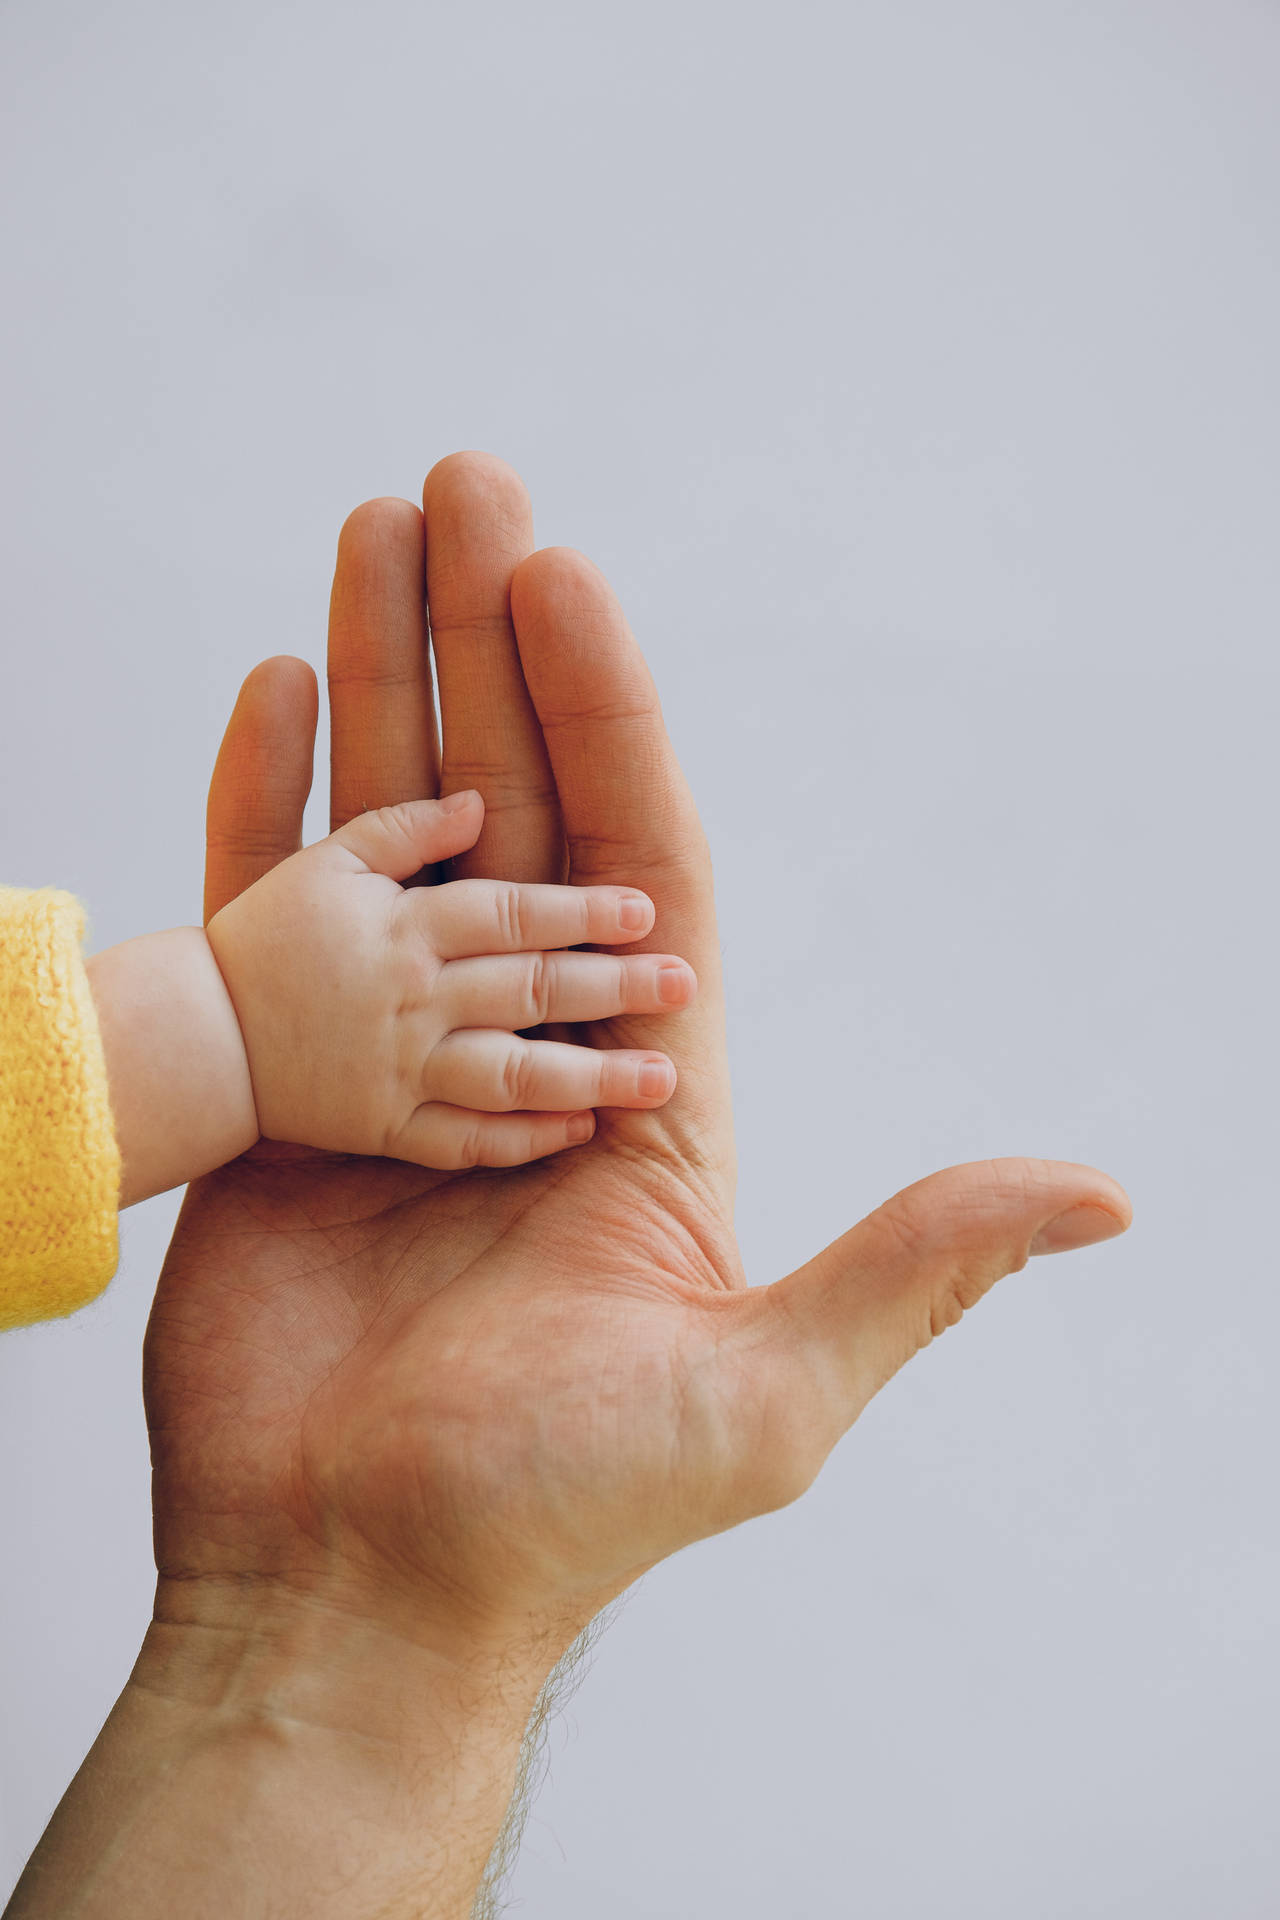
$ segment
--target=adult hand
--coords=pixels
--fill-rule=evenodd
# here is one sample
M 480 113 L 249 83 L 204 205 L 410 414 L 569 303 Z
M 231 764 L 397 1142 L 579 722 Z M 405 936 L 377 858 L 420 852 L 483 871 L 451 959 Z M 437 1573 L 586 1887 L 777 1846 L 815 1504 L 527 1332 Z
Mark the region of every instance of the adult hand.
M 1038 1247 L 1085 1245 L 1128 1224 L 1123 1191 L 1087 1166 L 1014 1159 L 955 1168 L 907 1189 L 785 1281 L 748 1291 L 731 1223 L 735 1172 L 718 948 L 707 846 L 641 654 L 605 579 L 582 555 L 561 548 L 533 553 L 528 501 L 516 475 L 493 458 L 461 454 L 439 464 L 426 483 L 426 592 L 440 684 L 444 766 L 436 771 L 417 512 L 392 501 L 361 509 L 344 529 L 335 590 L 331 669 L 335 826 L 357 810 L 474 784 L 487 799 L 486 829 L 453 873 L 551 881 L 570 880 L 639 885 L 658 905 L 653 932 L 622 952 L 666 950 L 688 958 L 701 984 L 690 1009 L 580 1029 L 591 1045 L 666 1048 L 680 1072 L 676 1095 L 659 1111 L 603 1111 L 587 1145 L 517 1171 L 428 1174 L 389 1163 L 247 1159 L 192 1192 L 171 1252 L 149 1336 L 150 1405 L 158 1436 L 158 1537 L 162 1575 L 338 1581 L 362 1609 L 396 1603 L 447 1633 L 505 1641 L 579 1624 L 644 1569 L 686 1543 L 797 1497 L 867 1401 L 904 1362 Z M 250 710 L 211 795 L 212 907 L 298 839 L 297 803 L 260 809 L 243 771 L 275 764 Z M 243 1526 L 211 1528 L 205 1515 L 225 1512 L 229 1445 Z
M 658 1047 L 677 1063 L 678 1089 L 659 1111 L 602 1111 L 590 1142 L 532 1166 L 448 1173 L 264 1147 L 190 1189 L 160 1284 L 146 1344 L 146 1393 L 155 1467 L 158 1619 L 188 1703 L 195 1671 L 213 1697 L 258 1704 L 271 1692 L 310 1725 L 354 1727 L 362 1687 L 403 1779 L 406 1725 L 386 1696 L 383 1647 L 397 1648 L 405 1697 L 431 1699 L 454 1743 L 452 1868 L 436 1846 L 425 1912 L 464 1913 L 510 1785 L 515 1730 L 551 1663 L 602 1604 L 671 1551 L 798 1497 L 864 1405 L 899 1367 L 1033 1252 L 1082 1246 L 1128 1225 L 1127 1197 L 1109 1177 L 1073 1163 L 1010 1159 L 953 1168 L 910 1186 L 782 1281 L 748 1290 L 732 1226 L 735 1173 L 719 962 L 708 849 L 641 654 L 603 576 L 575 551 L 534 551 L 528 501 L 517 475 L 493 457 L 462 453 L 428 476 L 424 520 L 407 503 L 377 502 L 355 513 L 340 539 L 330 649 L 334 826 L 366 808 L 475 785 L 487 801 L 484 832 L 449 875 L 636 885 L 656 902 L 655 928 L 626 951 L 672 951 L 693 964 L 700 991 L 687 1010 L 599 1023 L 576 1035 L 597 1046 Z M 209 913 L 297 846 L 309 774 L 314 688 L 299 663 L 270 663 L 245 683 L 209 798 Z M 457 1732 L 496 1698 L 488 1748 L 458 1752 Z M 442 761 L 433 717 L 423 583 L 441 695 Z M 415 1860 L 399 1850 L 391 1902 Z M 307 1911 L 383 1911 L 316 1901 Z

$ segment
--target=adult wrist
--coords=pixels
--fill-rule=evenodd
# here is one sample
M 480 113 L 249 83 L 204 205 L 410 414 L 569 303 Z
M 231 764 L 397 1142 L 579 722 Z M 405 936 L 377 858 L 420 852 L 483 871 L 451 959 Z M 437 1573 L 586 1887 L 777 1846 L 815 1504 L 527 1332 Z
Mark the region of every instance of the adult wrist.
M 237 1583 L 161 1580 L 155 1617 L 121 1698 L 57 1812 L 14 1896 L 12 1920 L 160 1920 L 180 1911 L 188 1920 L 265 1920 L 282 1913 L 305 1913 L 309 1920 L 466 1920 L 513 1793 L 524 1733 L 541 1684 L 540 1658 L 499 1658 L 494 1647 L 440 1651 L 429 1639 L 270 1582 Z
M 430 1701 L 436 1716 L 483 1722 L 495 1731 L 524 1726 L 544 1679 L 577 1631 L 472 1635 L 453 1623 L 439 1626 L 431 1613 L 407 1594 L 399 1607 L 362 1608 L 357 1592 L 347 1587 L 291 1584 L 282 1578 L 203 1575 L 159 1580 L 152 1618 L 133 1678 L 179 1706 L 253 1721 L 277 1715 L 370 1742 L 391 1739 L 401 1751 L 419 1723 L 418 1708 Z
M 241 1796 L 247 1830 L 289 1856 L 298 1910 L 322 1920 L 464 1920 L 510 1803 L 528 1722 L 559 1648 L 441 1641 L 424 1618 L 363 1614 L 344 1599 L 265 1582 L 161 1581 L 153 1620 L 131 1680 L 183 1728 L 182 1745 L 201 1754 L 216 1793 L 225 1778 Z M 302 1826 L 295 1819 L 300 1803 L 310 1810 Z

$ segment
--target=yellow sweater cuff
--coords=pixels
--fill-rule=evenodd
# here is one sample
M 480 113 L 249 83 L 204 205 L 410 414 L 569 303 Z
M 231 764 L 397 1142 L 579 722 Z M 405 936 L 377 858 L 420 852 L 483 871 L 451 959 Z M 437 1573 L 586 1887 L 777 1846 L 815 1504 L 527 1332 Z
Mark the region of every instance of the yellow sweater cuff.
M 0 886 L 0 1329 L 67 1314 L 99 1295 L 116 1270 L 120 1160 L 110 1108 L 103 1046 L 81 949 L 86 917 L 74 896 L 49 888 L 32 891 Z

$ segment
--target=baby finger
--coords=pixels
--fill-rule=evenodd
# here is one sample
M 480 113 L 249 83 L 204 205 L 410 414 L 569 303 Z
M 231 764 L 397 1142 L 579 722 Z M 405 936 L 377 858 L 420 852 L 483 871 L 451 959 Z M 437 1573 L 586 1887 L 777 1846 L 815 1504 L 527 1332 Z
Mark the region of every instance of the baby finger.
M 604 1106 L 651 1107 L 663 1104 L 673 1093 L 677 1076 L 670 1060 L 661 1053 L 632 1049 L 599 1049 L 560 1042 L 525 1039 L 507 1030 L 458 1028 L 434 1048 L 425 1067 L 423 1097 L 490 1112 L 569 1109 Z
M 589 1112 L 494 1114 L 430 1101 L 418 1108 L 395 1142 L 392 1156 L 423 1166 L 446 1170 L 460 1170 L 479 1166 L 506 1167 L 520 1165 L 589 1140 L 595 1130 L 595 1117 Z

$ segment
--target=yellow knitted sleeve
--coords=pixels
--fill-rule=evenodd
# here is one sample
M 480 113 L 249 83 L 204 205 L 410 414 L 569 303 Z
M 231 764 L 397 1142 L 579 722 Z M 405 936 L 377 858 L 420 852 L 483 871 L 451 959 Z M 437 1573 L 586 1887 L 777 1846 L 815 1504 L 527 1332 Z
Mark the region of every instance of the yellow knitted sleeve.
M 109 1103 L 105 1057 L 81 948 L 85 915 L 77 899 L 56 889 L 25 890 L 0 886 L 0 1329 L 67 1314 L 99 1295 L 116 1270 L 120 1160 Z

